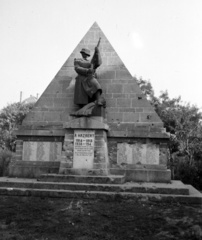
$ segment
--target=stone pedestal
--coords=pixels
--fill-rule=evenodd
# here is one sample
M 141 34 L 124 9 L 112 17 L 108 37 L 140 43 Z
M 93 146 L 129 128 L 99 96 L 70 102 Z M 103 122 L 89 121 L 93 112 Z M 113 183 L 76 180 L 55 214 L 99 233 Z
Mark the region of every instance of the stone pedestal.
M 102 175 L 107 176 L 109 173 L 109 161 L 108 156 L 107 137 L 108 125 L 103 122 L 103 117 L 83 117 L 77 118 L 69 122 L 64 124 L 65 132 L 65 136 L 62 154 L 59 172 L 60 174 L 64 174 L 93 175 Z

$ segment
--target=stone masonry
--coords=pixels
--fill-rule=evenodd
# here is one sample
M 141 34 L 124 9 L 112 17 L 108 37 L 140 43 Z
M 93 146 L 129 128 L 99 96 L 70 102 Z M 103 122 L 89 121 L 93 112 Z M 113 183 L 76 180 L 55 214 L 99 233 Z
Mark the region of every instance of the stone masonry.
M 102 63 L 97 72 L 98 76 L 98 80 L 102 87 L 107 106 L 105 112 L 103 123 L 108 125 L 108 130 L 104 133 L 103 138 L 107 146 L 108 157 L 107 164 L 109 173 L 119 174 L 121 173 L 128 176 L 128 180 L 137 181 L 147 181 L 170 182 L 170 172 L 167 168 L 167 144 L 168 136 L 163 127 L 163 123 L 141 91 L 137 83 L 131 75 L 97 23 L 95 22 L 73 51 L 39 99 L 32 110 L 25 118 L 22 125 L 16 133 L 17 137 L 17 149 L 15 158 L 10 172 L 12 176 L 16 175 L 23 176 L 23 167 L 22 150 L 24 141 L 32 141 L 36 142 L 41 141 L 45 143 L 54 141 L 61 142 L 62 146 L 60 158 L 55 155 L 55 165 L 57 161 L 57 170 L 54 164 L 54 171 L 51 167 L 49 160 L 43 161 L 44 157 L 30 161 L 26 161 L 25 167 L 31 169 L 34 163 L 38 166 L 40 161 L 43 166 L 43 170 L 32 172 L 32 176 L 37 176 L 40 172 L 48 173 L 52 171 L 66 173 L 72 168 L 73 150 L 73 129 L 66 127 L 77 119 L 71 116 L 69 114 L 79 108 L 73 103 L 75 78 L 77 74 L 74 69 L 74 58 L 80 57 L 80 51 L 83 47 L 87 47 L 93 52 L 100 36 L 101 37 L 100 50 L 102 58 Z M 94 169 L 103 169 L 97 159 L 101 159 L 102 151 L 95 151 L 94 158 Z M 96 141 L 98 141 L 98 129 L 96 129 Z M 28 176 L 29 171 L 25 172 Z M 19 169 L 17 165 L 21 166 Z M 11 170 L 15 168 L 15 171 Z

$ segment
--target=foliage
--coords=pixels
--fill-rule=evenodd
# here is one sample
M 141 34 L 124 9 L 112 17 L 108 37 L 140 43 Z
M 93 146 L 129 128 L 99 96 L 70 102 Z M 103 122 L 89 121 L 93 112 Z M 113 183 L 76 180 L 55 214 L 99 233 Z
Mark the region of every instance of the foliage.
M 151 100 L 155 98 L 154 95 L 154 91 L 152 86 L 150 82 L 150 81 L 143 80 L 141 76 L 139 79 L 135 77 L 134 78 L 135 80 L 138 84 L 140 88 L 147 98 L 148 100 L 153 101 Z
M 202 183 L 200 179 L 202 178 L 202 170 L 200 170 L 202 166 L 202 114 L 197 106 L 182 102 L 180 97 L 174 98 L 170 98 L 167 91 L 161 92 L 160 96 L 158 97 L 155 96 L 153 88 L 150 82 L 141 78 L 139 80 L 135 78 L 141 89 L 145 94 L 150 102 L 154 107 L 158 115 L 159 115 L 163 122 L 167 132 L 170 133 L 169 147 L 170 157 L 170 162 L 172 173 L 173 179 L 179 179 L 186 183 L 189 183 L 197 187 L 202 189 Z
M 0 150 L 0 176 L 7 176 L 8 172 L 8 167 L 13 155 L 11 151 L 7 150 Z
M 17 103 L 9 104 L 9 105 L 3 108 L 0 112 L 0 148 L 5 149 L 9 149 L 7 150 L 13 151 L 15 147 L 15 136 L 13 133 L 17 126 L 21 124 L 26 115 L 33 106 L 34 104 L 32 103 L 28 104 L 24 104 L 19 102 Z

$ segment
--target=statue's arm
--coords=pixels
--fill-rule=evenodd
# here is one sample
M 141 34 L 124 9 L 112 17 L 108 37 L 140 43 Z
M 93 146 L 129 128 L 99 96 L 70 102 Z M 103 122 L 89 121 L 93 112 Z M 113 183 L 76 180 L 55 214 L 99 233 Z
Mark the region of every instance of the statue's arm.
M 77 73 L 81 75 L 86 76 L 88 75 L 88 72 L 89 68 L 81 67 L 78 61 L 75 59 L 74 64 L 74 68 Z

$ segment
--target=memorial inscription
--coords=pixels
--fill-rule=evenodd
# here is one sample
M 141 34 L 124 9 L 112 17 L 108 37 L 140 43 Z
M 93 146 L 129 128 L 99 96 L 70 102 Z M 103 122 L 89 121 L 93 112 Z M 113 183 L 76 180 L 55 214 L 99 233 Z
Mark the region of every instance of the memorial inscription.
M 94 150 L 95 132 L 96 131 L 90 130 L 75 130 L 74 133 L 74 156 L 73 167 L 76 168 L 89 168 L 89 169 L 93 168 Z

